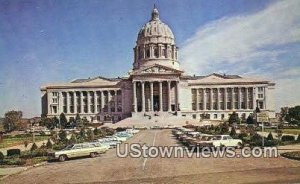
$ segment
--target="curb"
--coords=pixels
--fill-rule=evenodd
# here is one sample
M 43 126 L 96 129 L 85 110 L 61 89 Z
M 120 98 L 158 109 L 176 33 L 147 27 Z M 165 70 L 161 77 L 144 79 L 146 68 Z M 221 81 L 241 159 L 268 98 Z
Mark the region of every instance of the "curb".
M 4 176 L 0 178 L 0 182 L 1 181 L 7 178 L 7 177 L 19 174 L 32 168 L 46 165 L 48 162 L 47 161 L 43 161 L 45 162 L 38 163 L 31 166 L 26 167 L 20 171 L 12 174 L 4 175 Z

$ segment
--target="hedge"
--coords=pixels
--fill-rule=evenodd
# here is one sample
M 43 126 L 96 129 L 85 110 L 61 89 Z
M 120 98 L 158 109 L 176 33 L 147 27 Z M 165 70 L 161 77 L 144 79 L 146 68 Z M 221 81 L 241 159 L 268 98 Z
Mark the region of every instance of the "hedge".
M 284 135 L 281 137 L 281 141 L 285 142 L 288 141 L 295 141 L 295 137 L 291 135 Z
M 20 149 L 10 149 L 8 150 L 7 151 L 7 156 L 9 156 L 20 155 L 21 153 Z

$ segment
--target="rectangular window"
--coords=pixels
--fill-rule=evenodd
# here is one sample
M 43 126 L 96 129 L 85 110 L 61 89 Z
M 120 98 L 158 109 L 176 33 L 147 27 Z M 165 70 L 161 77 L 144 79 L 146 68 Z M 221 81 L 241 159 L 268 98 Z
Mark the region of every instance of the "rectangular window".
M 214 119 L 217 119 L 218 117 L 218 115 L 216 114 L 214 114 Z
M 52 95 L 56 97 L 58 96 L 58 92 L 52 92 Z

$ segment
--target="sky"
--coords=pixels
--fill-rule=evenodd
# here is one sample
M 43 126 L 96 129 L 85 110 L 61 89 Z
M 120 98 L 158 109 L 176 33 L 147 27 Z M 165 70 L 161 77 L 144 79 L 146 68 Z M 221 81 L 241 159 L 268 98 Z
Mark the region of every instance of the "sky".
M 133 58 L 133 49 L 139 30 L 150 18 L 154 3 L 158 7 L 161 20 L 169 25 L 176 38 L 181 66 L 188 74 L 205 75 L 213 72 L 231 74 L 237 74 L 248 77 L 258 77 L 276 82 L 275 102 L 278 110 L 283 106 L 294 106 L 300 103 L 300 1 L 296 0 L 275 1 L 265 0 L 207 0 L 149 0 L 145 1 L 137 0 L 38 0 L 34 1 L 6 0 L 0 0 L 0 118 L 7 110 L 22 110 L 25 117 L 40 116 L 41 110 L 41 96 L 40 87 L 45 84 L 57 82 L 65 82 L 78 78 L 85 78 L 98 76 L 111 77 L 124 76 L 132 68 Z

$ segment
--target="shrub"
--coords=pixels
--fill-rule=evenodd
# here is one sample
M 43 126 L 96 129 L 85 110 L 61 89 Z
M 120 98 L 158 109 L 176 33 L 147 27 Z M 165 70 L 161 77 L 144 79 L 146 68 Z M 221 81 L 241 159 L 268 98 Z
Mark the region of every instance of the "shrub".
M 297 142 L 300 143 L 300 133 L 297 138 Z
M 291 135 L 284 135 L 281 137 L 281 141 L 285 142 L 286 141 L 295 141 L 295 137 Z
M 30 150 L 33 151 L 39 148 L 38 147 L 36 144 L 36 143 L 33 143 L 33 144 Z
M 117 127 L 116 129 L 116 133 L 117 132 L 125 131 L 127 129 L 123 127 Z M 96 135 L 96 134 L 95 133 L 95 135 Z
M 9 156 L 20 155 L 21 153 L 20 149 L 10 149 L 8 150 L 7 151 L 7 156 Z
M 271 132 L 270 132 L 267 137 L 267 139 L 268 141 L 273 140 L 273 137 Z
M 234 127 L 232 127 L 230 132 L 230 136 L 234 138 L 237 136 L 236 131 Z
M 0 160 L 1 162 L 4 158 L 4 155 L 1 151 L 0 153 Z
M 49 138 L 46 144 L 46 148 L 51 149 L 53 147 L 52 143 L 50 139 Z
M 1 164 L 4 165 L 24 165 L 26 164 L 26 160 L 24 159 L 19 158 L 15 157 L 16 158 L 5 159 L 1 161 Z
M 57 143 L 59 144 L 54 144 L 53 147 L 54 150 L 60 150 L 66 147 L 67 146 L 63 143 Z

